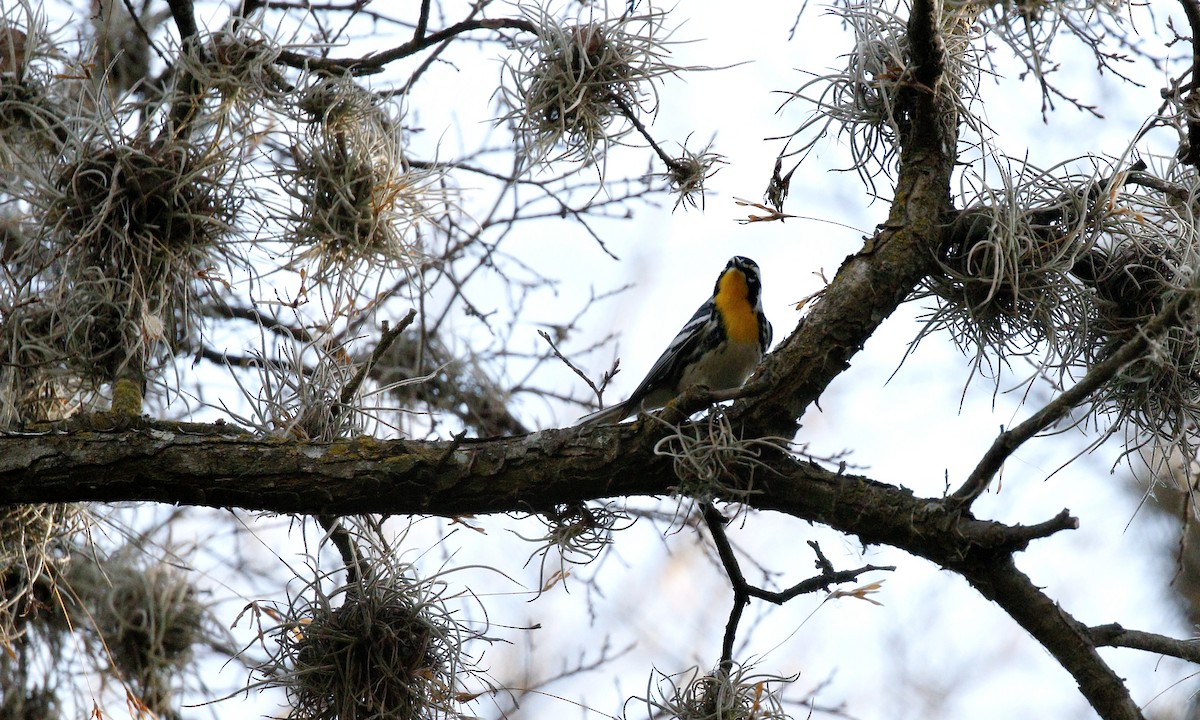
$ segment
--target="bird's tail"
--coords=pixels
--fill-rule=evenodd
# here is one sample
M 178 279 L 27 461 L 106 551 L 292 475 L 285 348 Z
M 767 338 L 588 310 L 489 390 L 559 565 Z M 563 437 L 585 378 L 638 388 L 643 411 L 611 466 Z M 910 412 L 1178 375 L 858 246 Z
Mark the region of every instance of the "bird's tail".
M 628 400 L 627 402 L 618 403 L 611 406 L 585 416 L 577 423 L 577 426 L 594 426 L 608 424 L 615 424 L 626 418 L 630 413 Z

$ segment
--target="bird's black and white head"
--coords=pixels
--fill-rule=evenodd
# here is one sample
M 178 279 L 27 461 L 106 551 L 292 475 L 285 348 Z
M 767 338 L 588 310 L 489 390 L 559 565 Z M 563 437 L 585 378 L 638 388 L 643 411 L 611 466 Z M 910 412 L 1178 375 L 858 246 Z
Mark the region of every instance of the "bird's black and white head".
M 747 302 L 756 308 L 761 307 L 761 279 L 759 267 L 755 261 L 743 256 L 735 256 L 730 259 L 718 280 L 714 290 L 714 296 L 718 296 L 721 292 L 723 283 L 734 279 L 725 277 L 731 272 L 738 272 L 743 276 Z

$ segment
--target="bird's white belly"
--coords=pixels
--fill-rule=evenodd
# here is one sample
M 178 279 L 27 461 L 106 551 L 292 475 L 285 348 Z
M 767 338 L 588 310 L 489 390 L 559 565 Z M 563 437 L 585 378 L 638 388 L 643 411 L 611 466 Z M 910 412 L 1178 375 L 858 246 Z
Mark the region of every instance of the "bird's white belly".
M 703 385 L 712 390 L 725 390 L 740 387 L 761 360 L 761 352 L 757 343 L 727 342 L 712 351 L 704 362 L 685 370 L 680 383 L 680 391 L 695 385 Z

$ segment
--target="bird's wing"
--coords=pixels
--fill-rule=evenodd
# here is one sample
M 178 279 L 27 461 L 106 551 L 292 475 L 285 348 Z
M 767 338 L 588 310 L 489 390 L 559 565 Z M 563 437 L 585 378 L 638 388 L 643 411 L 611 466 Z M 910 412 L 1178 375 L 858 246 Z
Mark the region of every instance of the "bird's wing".
M 579 425 L 584 426 L 616 423 L 641 410 L 640 404 L 652 390 L 668 381 L 677 382 L 678 378 L 673 379 L 669 377 L 679 357 L 687 357 L 707 334 L 703 326 L 711 320 L 715 308 L 711 299 L 700 306 L 689 321 L 685 324 L 628 399 L 581 418 Z
M 690 319 L 681 329 L 641 382 L 626 401 L 632 412 L 638 411 L 640 404 L 651 391 L 668 383 L 673 385 L 679 378 L 670 377 L 673 370 L 678 370 L 677 365 L 680 357 L 688 357 L 709 333 L 704 331 L 704 326 L 712 320 L 714 305 L 711 299 L 701 305 Z
M 767 351 L 773 339 L 773 328 L 770 322 L 765 316 L 760 314 L 760 344 L 764 353 Z

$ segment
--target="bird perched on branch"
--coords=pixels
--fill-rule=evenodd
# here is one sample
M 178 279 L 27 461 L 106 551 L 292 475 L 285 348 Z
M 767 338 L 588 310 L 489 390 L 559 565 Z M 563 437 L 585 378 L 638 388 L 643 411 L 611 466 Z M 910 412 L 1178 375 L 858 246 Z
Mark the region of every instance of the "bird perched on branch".
M 731 258 L 717 280 L 712 295 L 682 328 L 627 400 L 584 417 L 579 423 L 585 426 L 614 423 L 640 411 L 664 406 L 692 386 L 704 386 L 712 390 L 726 390 L 740 387 L 761 360 L 772 339 L 772 327 L 762 310 L 760 273 L 758 265 L 748 257 L 736 256 Z

